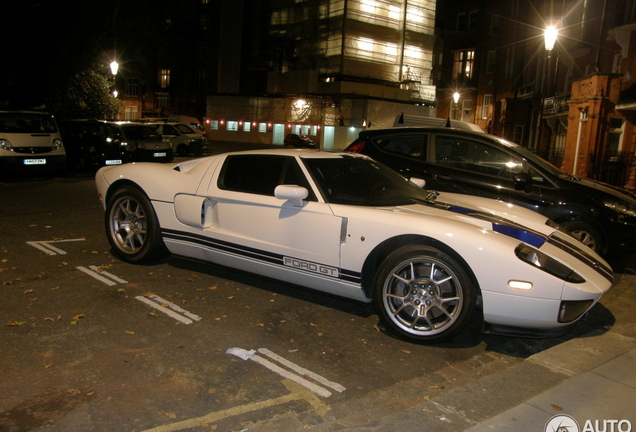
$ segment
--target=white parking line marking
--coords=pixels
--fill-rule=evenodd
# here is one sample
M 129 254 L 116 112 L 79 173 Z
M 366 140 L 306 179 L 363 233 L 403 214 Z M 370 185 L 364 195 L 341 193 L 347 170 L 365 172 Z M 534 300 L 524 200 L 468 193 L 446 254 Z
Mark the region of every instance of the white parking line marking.
M 86 274 L 107 285 L 110 286 L 116 285 L 118 283 L 128 283 L 128 282 L 116 276 L 104 271 L 99 271 L 98 266 L 90 266 L 90 269 L 83 266 L 77 266 L 76 268 Z M 110 277 L 111 279 L 107 278 Z
M 337 392 L 342 393 L 345 389 L 345 387 L 337 383 L 330 381 L 325 378 L 294 363 L 280 356 L 265 348 L 259 348 L 258 352 L 274 360 L 291 369 L 297 373 L 302 376 L 307 376 L 320 383 L 337 391 Z
M 149 296 L 137 296 L 136 299 L 150 306 L 183 323 L 188 325 L 193 323 L 193 321 L 198 321 L 202 318 L 156 295 L 151 295 Z
M 127 284 L 128 282 L 129 281 L 123 279 L 118 276 L 116 276 L 113 274 L 103 270 L 100 270 L 99 267 L 93 265 L 88 267 L 96 273 L 106 276 L 107 276 L 116 282 L 122 283 L 123 284 Z
M 65 255 L 66 253 L 65 251 L 58 248 L 52 245 L 52 243 L 69 242 L 82 241 L 86 240 L 82 238 L 80 239 L 65 239 L 61 240 L 41 241 L 31 241 L 25 242 L 28 244 L 44 252 L 49 255 Z
M 329 397 L 333 394 L 325 388 L 311 382 L 304 377 L 310 378 L 339 392 L 345 391 L 344 387 L 337 383 L 332 382 L 323 377 L 293 363 L 264 348 L 259 349 L 258 352 L 263 354 L 302 375 L 297 375 L 287 370 L 256 354 L 256 350 L 247 350 L 240 348 L 229 348 L 226 353 L 235 356 L 244 360 L 252 360 L 262 365 L 284 377 L 289 379 L 307 388 L 316 394 L 323 397 Z

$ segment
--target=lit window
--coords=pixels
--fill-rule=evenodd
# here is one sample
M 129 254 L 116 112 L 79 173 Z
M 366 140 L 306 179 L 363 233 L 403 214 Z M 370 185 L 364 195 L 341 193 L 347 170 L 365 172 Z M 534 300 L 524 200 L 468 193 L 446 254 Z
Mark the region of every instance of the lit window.
M 258 126 L 258 131 L 259 133 L 263 133 L 267 132 L 267 124 L 265 123 L 259 123 Z
M 168 69 L 164 69 L 160 71 L 160 87 L 165 89 L 170 87 L 170 70 Z
M 247 121 L 243 123 L 243 129 L 242 127 L 243 132 L 250 132 L 251 130 L 251 123 L 248 121 Z
M 218 130 L 219 128 L 219 121 L 217 120 L 211 120 L 210 123 L 210 129 L 213 130 Z
M 474 51 L 470 50 L 468 51 L 458 51 L 454 52 L 453 73 L 453 79 L 459 80 L 463 80 L 472 79 L 473 71 L 474 55 Z
M 238 131 L 238 121 L 228 121 L 226 125 L 226 130 L 229 131 Z

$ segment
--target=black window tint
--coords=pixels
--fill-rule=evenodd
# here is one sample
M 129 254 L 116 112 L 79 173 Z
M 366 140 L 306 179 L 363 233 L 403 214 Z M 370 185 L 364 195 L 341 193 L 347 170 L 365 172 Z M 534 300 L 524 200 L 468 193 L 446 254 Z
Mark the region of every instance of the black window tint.
M 309 200 L 315 200 L 311 189 L 295 159 L 287 156 L 265 155 L 236 155 L 227 157 L 220 176 L 218 185 L 220 189 L 261 195 L 274 196 L 274 190 L 278 185 L 285 184 L 302 186 L 308 189 L 310 193 Z
M 435 142 L 435 159 L 437 164 L 449 167 L 471 171 L 477 173 L 501 177 L 512 178 L 515 174 L 523 171 L 523 164 L 521 159 L 517 158 L 502 150 L 481 142 L 449 136 L 437 136 Z
M 179 135 L 173 126 L 169 125 L 164 125 L 163 128 L 163 135 Z
M 399 135 L 395 136 L 382 137 L 375 140 L 378 147 L 385 151 L 396 154 L 417 158 L 421 158 L 426 155 L 427 149 L 427 135 Z

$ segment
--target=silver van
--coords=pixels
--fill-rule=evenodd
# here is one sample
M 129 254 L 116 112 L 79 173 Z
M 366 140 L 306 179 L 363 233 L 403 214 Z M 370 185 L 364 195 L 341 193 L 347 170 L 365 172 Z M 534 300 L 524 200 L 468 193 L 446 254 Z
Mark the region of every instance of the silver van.
M 33 172 L 38 171 L 61 172 L 66 169 L 66 155 L 59 129 L 52 114 L 35 111 L 0 111 L 0 168 L 2 173 L 13 172 Z

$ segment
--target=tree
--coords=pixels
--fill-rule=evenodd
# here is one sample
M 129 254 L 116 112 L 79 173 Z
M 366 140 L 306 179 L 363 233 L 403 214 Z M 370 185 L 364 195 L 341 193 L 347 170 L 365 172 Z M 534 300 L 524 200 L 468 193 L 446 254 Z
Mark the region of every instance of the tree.
M 47 110 L 53 114 L 59 119 L 71 119 L 75 118 L 92 119 L 115 119 L 121 110 L 121 102 L 110 93 L 112 83 L 107 76 L 92 69 L 84 69 L 71 76 L 52 91 L 47 103 Z

